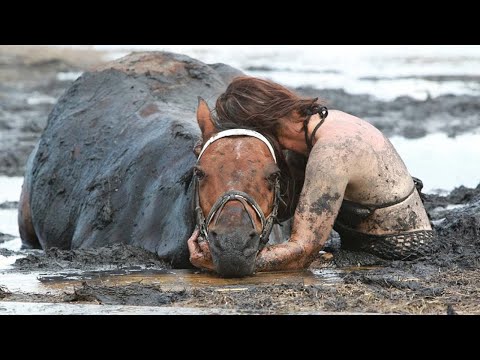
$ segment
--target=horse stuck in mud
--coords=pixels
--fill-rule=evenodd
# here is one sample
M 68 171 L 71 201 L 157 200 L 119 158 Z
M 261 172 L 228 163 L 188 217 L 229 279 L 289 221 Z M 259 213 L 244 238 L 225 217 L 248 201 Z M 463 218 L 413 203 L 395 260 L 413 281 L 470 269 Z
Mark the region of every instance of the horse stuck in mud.
M 28 160 L 19 208 L 19 227 L 24 248 L 63 249 L 96 248 L 119 243 L 137 246 L 157 254 L 163 260 L 178 268 L 191 267 L 187 242 L 197 222 L 204 238 L 208 240 L 216 270 L 222 276 L 244 276 L 254 273 L 255 255 L 266 243 L 277 217 L 283 220 L 292 215 L 294 198 L 289 196 L 293 188 L 287 163 L 277 144 L 252 131 L 239 130 L 235 133 L 216 133 L 207 103 L 197 97 L 215 99 L 226 87 L 229 81 L 241 72 L 222 64 L 207 65 L 183 55 L 159 52 L 155 53 L 135 53 L 83 74 L 59 100 L 49 117 L 47 125 L 37 145 Z M 205 144 L 200 156 L 200 143 Z
M 19 256 L 12 267 L 1 272 L 0 297 L 3 307 L 18 302 L 73 303 L 220 308 L 258 313 L 335 312 L 434 314 L 451 313 L 480 314 L 480 184 L 474 189 L 459 187 L 446 196 L 427 194 L 425 205 L 438 236 L 439 249 L 431 255 L 407 261 L 382 259 L 370 254 L 342 249 L 340 238 L 333 231 L 321 254 L 311 265 L 308 271 L 261 274 L 243 279 L 225 279 L 189 270 L 170 271 L 169 267 L 191 268 L 187 242 L 197 223 L 209 244 L 217 272 L 226 277 L 246 275 L 252 272 L 254 254 L 263 246 L 278 204 L 278 221 L 291 217 L 302 182 L 294 168 L 303 166 L 301 159 L 293 160 L 290 153 L 284 158 L 274 142 L 253 136 L 226 136 L 213 130 L 207 103 L 196 100 L 199 95 L 212 103 L 240 71 L 223 64 L 208 65 L 182 55 L 157 52 L 153 53 L 135 53 L 83 74 L 61 97 L 48 118 L 48 123 L 27 164 L 19 209 L 19 225 L 24 248 L 46 249 L 42 251 L 0 251 L 5 258 Z M 404 107 L 408 113 L 428 114 L 452 124 L 449 101 L 473 107 L 477 102 L 452 97 L 436 98 Z M 362 97 L 357 101 L 375 112 L 383 105 L 398 107 L 398 102 L 383 103 Z M 270 239 L 276 242 L 287 239 L 289 228 L 274 225 Z M 379 118 L 388 128 L 399 122 L 398 116 L 389 111 Z M 328 90 L 304 89 L 303 96 L 328 95 Z M 31 277 L 35 290 L 25 287 L 24 276 Z M 332 100 L 332 107 L 342 107 L 341 97 Z M 415 124 L 427 126 L 422 117 L 415 116 Z M 468 129 L 470 116 L 461 123 Z

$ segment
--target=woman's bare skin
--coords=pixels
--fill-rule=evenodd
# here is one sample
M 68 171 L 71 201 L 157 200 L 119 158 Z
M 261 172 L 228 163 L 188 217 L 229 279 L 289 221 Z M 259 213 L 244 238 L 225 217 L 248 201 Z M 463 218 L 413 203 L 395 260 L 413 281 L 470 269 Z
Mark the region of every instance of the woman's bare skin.
M 324 245 L 334 226 L 340 234 L 342 243 L 349 246 L 361 244 L 360 248 L 391 258 L 406 258 L 423 254 L 429 250 L 434 238 L 429 219 L 413 180 L 404 163 L 388 139 L 375 127 L 362 119 L 338 110 L 327 111 L 314 99 L 302 99 L 281 85 L 265 80 L 247 77 L 233 79 L 226 92 L 217 99 L 216 110 L 220 126 L 231 127 L 240 126 L 267 133 L 277 138 L 283 148 L 308 157 L 305 173 L 305 179 L 293 219 L 291 236 L 286 243 L 266 247 L 257 254 L 256 271 L 293 270 L 307 268 Z M 193 235 L 189 242 L 193 264 L 199 267 L 210 268 L 207 249 L 196 244 L 197 238 Z M 309 147 L 307 143 L 310 138 L 313 146 Z
M 330 111 L 326 121 L 316 133 L 314 145 L 308 160 L 303 188 L 293 221 L 291 237 L 288 242 L 263 249 L 257 257 L 257 271 L 288 270 L 300 269 L 307 267 L 327 240 L 343 200 L 347 199 L 362 204 L 380 205 L 398 200 L 408 195 L 414 186 L 413 181 L 403 162 L 389 141 L 374 127 L 365 121 L 341 111 Z M 391 234 L 399 231 L 403 231 L 430 230 L 430 222 L 417 191 L 402 203 L 386 208 L 378 209 L 357 228 L 362 232 L 369 234 Z M 298 120 L 281 122 L 287 125 L 281 128 L 279 140 L 283 147 L 301 153 L 308 154 L 301 123 Z M 312 116 L 308 126 L 310 134 L 320 120 L 319 115 Z

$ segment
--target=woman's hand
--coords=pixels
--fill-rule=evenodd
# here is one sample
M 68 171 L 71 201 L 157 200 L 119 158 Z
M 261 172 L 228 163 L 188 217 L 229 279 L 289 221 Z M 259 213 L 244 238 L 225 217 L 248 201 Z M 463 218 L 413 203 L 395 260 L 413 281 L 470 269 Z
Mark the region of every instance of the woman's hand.
M 310 257 L 302 246 L 297 242 L 289 241 L 285 243 L 264 248 L 257 256 L 256 261 L 256 271 L 269 271 L 292 270 L 304 269 L 308 265 L 307 262 Z
M 190 254 L 190 261 L 195 267 L 203 269 L 211 270 L 215 270 L 212 260 L 208 244 L 202 237 L 199 237 L 199 230 L 200 229 L 196 228 L 192 235 L 188 240 L 187 243 Z

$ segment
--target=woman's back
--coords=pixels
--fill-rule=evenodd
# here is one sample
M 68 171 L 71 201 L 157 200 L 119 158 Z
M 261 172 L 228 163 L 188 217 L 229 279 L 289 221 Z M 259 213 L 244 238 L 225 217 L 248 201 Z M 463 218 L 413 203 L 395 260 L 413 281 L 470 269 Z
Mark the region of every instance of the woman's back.
M 388 139 L 377 129 L 369 123 L 355 116 L 336 110 L 332 110 L 322 127 L 321 132 L 309 158 L 315 157 L 327 162 L 333 167 L 343 166 L 350 178 L 343 198 L 355 202 L 376 205 L 395 202 L 409 194 L 413 188 L 413 181 L 404 163 Z

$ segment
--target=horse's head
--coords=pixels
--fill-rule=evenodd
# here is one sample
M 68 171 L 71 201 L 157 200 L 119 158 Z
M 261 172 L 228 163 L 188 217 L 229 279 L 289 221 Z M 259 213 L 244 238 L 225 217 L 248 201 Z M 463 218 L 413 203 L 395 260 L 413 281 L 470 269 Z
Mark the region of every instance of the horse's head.
M 207 241 L 216 271 L 223 277 L 238 277 L 250 275 L 254 273 L 256 255 L 268 241 L 269 234 L 277 216 L 280 187 L 280 170 L 277 164 L 277 157 L 269 141 L 259 133 L 242 129 L 233 129 L 217 133 L 206 102 L 200 100 L 197 112 L 197 118 L 203 137 L 203 146 L 197 149 L 198 160 L 194 170 L 195 192 L 195 208 L 197 219 L 197 224 L 200 228 L 200 241 Z

